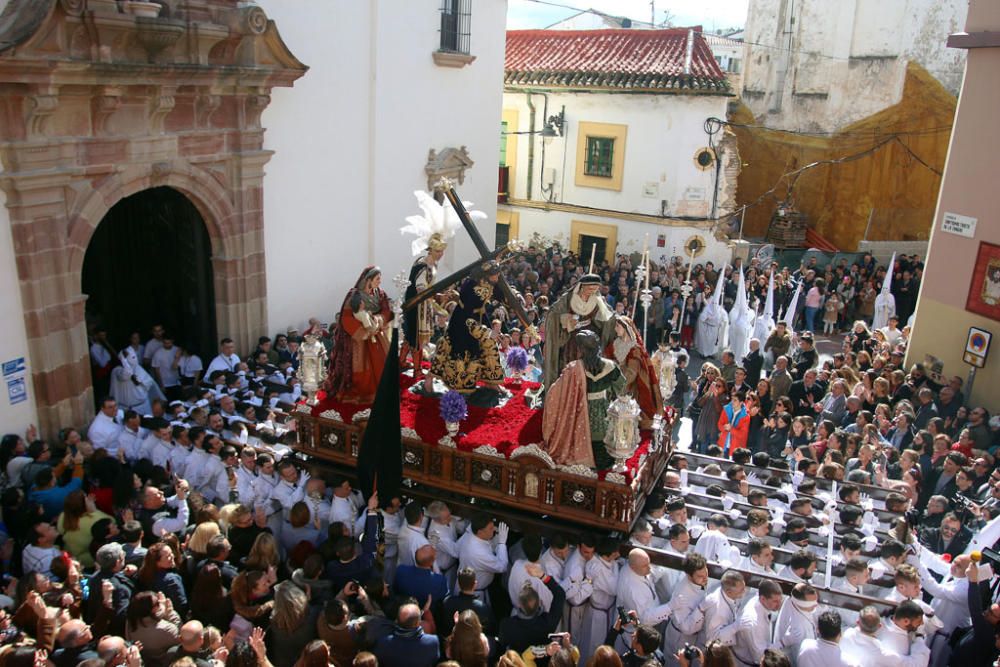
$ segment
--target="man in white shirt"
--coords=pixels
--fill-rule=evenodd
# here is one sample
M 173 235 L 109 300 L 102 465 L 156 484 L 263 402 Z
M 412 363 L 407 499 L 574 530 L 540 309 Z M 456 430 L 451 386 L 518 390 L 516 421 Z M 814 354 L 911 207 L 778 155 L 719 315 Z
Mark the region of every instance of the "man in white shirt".
M 670 603 L 670 619 L 664 634 L 664 655 L 673 656 L 687 643 L 696 644 L 698 635 L 704 626 L 704 612 L 701 605 L 706 596 L 708 580 L 708 565 L 706 559 L 699 553 L 688 553 L 681 568 L 686 576 L 682 577 L 674 588 Z M 647 619 L 646 623 L 655 625 L 658 619 Z
M 340 522 L 347 526 L 353 536 L 360 537 L 364 527 L 364 519 L 359 525 L 359 512 L 352 499 L 350 482 L 346 478 L 338 477 L 333 482 L 333 495 L 330 502 L 330 508 L 328 516 L 328 523 Z M 408 563 L 413 565 L 416 563 Z
M 40 522 L 35 524 L 30 529 L 31 533 L 31 543 L 24 547 L 22 551 L 22 568 L 24 573 L 36 572 L 50 578 L 52 577 L 51 566 L 52 560 L 61 556 L 62 551 L 54 546 L 59 534 L 55 526 L 47 522 Z
M 106 449 L 111 456 L 117 452 L 118 440 L 123 428 L 117 421 L 118 410 L 116 400 L 110 397 L 105 397 L 102 402 L 100 410 L 88 428 L 87 437 L 95 449 Z
M 559 582 L 566 593 L 566 607 L 564 612 L 563 627 L 573 636 L 579 637 L 582 627 L 586 609 L 593 591 L 592 582 L 586 575 L 586 565 L 595 555 L 596 540 L 592 536 L 583 535 L 577 548 L 567 558 L 564 570 L 564 578 Z
M 933 609 L 930 604 L 924 602 L 920 573 L 914 566 L 908 563 L 903 563 L 898 566 L 894 575 L 895 587 L 889 590 L 884 599 L 893 602 L 901 602 L 905 600 L 913 601 L 920 607 L 924 614 L 924 621 L 922 632 L 926 637 L 930 637 L 942 627 L 941 621 L 937 618 Z
M 707 528 L 699 537 L 694 547 L 694 552 L 703 555 L 708 562 L 718 562 L 731 559 L 733 552 L 726 534 L 729 524 L 728 520 L 723 514 L 712 514 L 706 522 Z
M 472 521 L 470 528 L 459 541 L 459 569 L 470 568 L 476 572 L 477 596 L 488 602 L 486 590 L 493 581 L 495 575 L 505 573 L 508 567 L 508 559 L 506 542 L 509 532 L 508 526 L 502 522 L 497 525 L 487 515 L 477 515 Z M 496 547 L 491 543 L 495 535 L 497 542 Z
M 699 646 L 704 646 L 715 639 L 728 646 L 734 645 L 739 626 L 739 621 L 746 591 L 746 585 L 742 574 L 733 570 L 728 570 L 721 576 L 721 585 L 715 590 L 707 595 L 701 606 L 705 619 Z
M 152 361 L 155 355 L 161 348 L 165 346 L 165 331 L 162 324 L 156 324 L 151 328 L 152 337 L 144 346 L 143 351 L 142 364 L 148 366 L 152 366 Z
M 177 477 L 186 478 L 186 473 L 187 463 L 191 450 L 191 443 L 189 435 L 189 429 L 185 426 L 174 426 L 172 430 L 173 442 L 174 444 L 170 454 L 170 469 Z
M 626 565 L 619 572 L 616 593 L 617 605 L 628 611 L 636 611 L 641 622 L 645 622 L 642 617 L 662 604 L 656 593 L 651 573 L 651 565 L 649 555 L 642 549 L 636 548 L 630 551 Z M 617 652 L 622 653 L 630 648 L 636 625 L 629 624 L 622 627 L 622 631 L 615 645 Z
M 775 571 L 773 567 L 774 557 L 774 553 L 773 548 L 770 544 L 759 538 L 752 538 L 748 544 L 748 554 L 744 559 L 741 566 L 742 569 L 758 574 L 764 574 L 770 576 L 775 576 Z
M 779 638 L 775 636 L 777 616 L 782 606 L 783 596 L 780 585 L 772 580 L 766 579 L 761 581 L 756 599 L 746 605 L 740 615 L 739 626 L 733 651 L 739 663 L 747 666 L 758 665 L 766 649 L 780 649 Z
M 416 501 L 411 501 L 403 510 L 405 525 L 401 530 L 398 539 L 398 565 L 414 566 L 416 551 L 420 548 L 430 543 L 425 534 L 425 517 L 422 506 Z
M 617 562 L 618 548 L 614 540 L 602 539 L 597 547 L 597 555 L 587 563 L 586 576 L 591 580 L 593 588 L 582 623 L 582 628 L 577 645 L 580 651 L 580 662 L 584 664 L 598 647 L 603 644 L 615 614 L 619 567 Z
M 540 577 L 531 576 L 529 565 L 537 565 L 544 573 L 544 569 L 540 563 L 540 559 L 543 546 L 541 537 L 535 534 L 528 534 L 522 539 L 521 544 L 525 557 L 514 562 L 510 570 L 507 583 L 508 591 L 513 606 L 517 608 L 523 588 L 530 587 L 538 594 L 539 606 L 543 611 L 548 612 L 552 603 L 552 592 L 542 581 Z
M 171 426 L 165 420 L 158 418 L 153 418 L 149 423 L 151 434 L 143 444 L 144 453 L 148 447 L 148 456 L 144 457 L 151 461 L 153 465 L 167 469 L 173 447 Z
M 910 600 L 905 600 L 897 606 L 891 619 L 883 623 L 876 636 L 883 645 L 890 651 L 901 657 L 919 657 L 921 667 L 926 666 L 929 660 L 930 653 L 922 635 L 919 631 L 924 621 L 923 609 L 915 602 Z
M 796 583 L 809 583 L 815 573 L 817 566 L 817 560 L 814 554 L 806 550 L 801 549 L 794 553 L 787 564 L 778 572 L 778 576 L 784 579 L 790 580 Z
M 866 606 L 861 610 L 857 626 L 848 629 L 844 634 L 840 644 L 842 655 L 847 659 L 867 667 L 927 667 L 931 651 L 922 643 L 918 642 L 912 655 L 902 656 L 895 652 L 877 638 L 882 628 L 881 615 L 875 606 Z
M 834 586 L 834 590 L 856 595 L 866 595 L 864 587 L 869 581 L 869 573 L 867 564 L 859 558 L 851 558 L 845 565 L 845 577 Z M 855 625 L 859 619 L 858 612 L 842 609 L 840 612 L 843 625 L 850 627 Z
M 287 518 L 288 514 L 293 506 L 304 498 L 306 484 L 310 478 L 308 472 L 299 470 L 290 460 L 284 458 L 278 468 L 278 473 L 282 480 L 274 488 L 271 494 L 271 500 L 276 502 L 282 509 L 283 518 Z
M 205 372 L 205 376 L 211 378 L 214 372 L 219 371 L 223 371 L 227 373 L 235 373 L 239 370 L 240 362 L 239 356 L 235 354 L 235 344 L 233 340 L 227 337 L 220 340 L 220 353 L 210 363 Z
M 884 541 L 880 549 L 880 557 L 870 564 L 871 579 L 876 582 L 881 579 L 892 579 L 895 575 L 896 567 L 900 564 L 904 563 L 906 559 L 906 546 L 897 540 L 891 538 Z
M 918 568 L 920 572 L 923 588 L 933 597 L 931 605 L 942 626 L 941 630 L 945 633 L 949 634 L 959 627 L 968 627 L 972 625 L 968 603 L 968 589 L 969 583 L 966 573 L 972 558 L 968 555 L 959 555 L 953 559 L 950 568 L 951 579 L 938 583 L 922 564 L 918 560 Z
M 427 508 L 427 515 L 430 520 L 427 530 L 427 537 L 436 550 L 436 567 L 448 580 L 450 590 L 455 590 L 459 549 L 458 543 L 463 523 L 458 517 L 453 516 L 448 506 L 440 501 L 432 501 Z
M 793 667 L 796 667 L 799 650 L 803 640 L 816 638 L 816 621 L 818 606 L 818 593 L 811 585 L 804 583 L 798 583 L 793 587 L 791 595 L 787 598 L 778 615 L 776 630 L 776 636 L 781 648 L 789 658 Z
M 560 583 L 564 580 L 566 567 L 568 558 L 572 552 L 572 548 L 564 535 L 560 533 L 556 533 L 549 539 L 549 547 L 541 556 L 540 561 L 547 575 L 556 578 Z
M 131 464 L 138 460 L 141 449 L 141 445 L 147 434 L 140 426 L 141 422 L 140 416 L 134 411 L 130 410 L 125 412 L 122 427 L 119 434 L 114 454 L 109 448 L 108 455 L 117 456 L 118 450 L 123 450 L 126 461 Z
M 806 639 L 802 643 L 798 658 L 798 667 L 861 667 L 859 663 L 843 656 L 839 644 L 841 637 L 841 618 L 837 612 L 829 611 L 821 613 L 817 620 L 818 639 Z
M 181 350 L 174 346 L 173 336 L 164 334 L 161 347 L 151 357 L 150 365 L 157 380 L 169 400 L 174 400 L 180 396 L 180 376 L 178 368 Z

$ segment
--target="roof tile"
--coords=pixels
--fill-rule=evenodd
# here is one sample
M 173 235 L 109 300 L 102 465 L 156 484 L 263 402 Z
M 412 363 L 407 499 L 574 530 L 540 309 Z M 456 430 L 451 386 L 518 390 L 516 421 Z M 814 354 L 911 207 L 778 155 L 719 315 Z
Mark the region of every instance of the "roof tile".
M 609 29 L 580 31 L 556 30 L 507 30 L 505 64 L 505 84 L 511 86 L 535 86 L 714 93 L 728 93 L 728 83 L 699 27 L 658 30 Z M 685 73 L 684 68 L 688 36 L 691 30 L 694 39 L 690 71 Z

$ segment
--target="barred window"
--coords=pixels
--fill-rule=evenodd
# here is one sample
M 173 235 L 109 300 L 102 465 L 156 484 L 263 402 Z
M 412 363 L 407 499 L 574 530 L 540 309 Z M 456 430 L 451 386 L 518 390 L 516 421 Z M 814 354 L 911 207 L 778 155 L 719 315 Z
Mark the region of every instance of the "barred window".
M 588 136 L 585 169 L 585 174 L 589 176 L 595 176 L 611 178 L 613 174 L 613 160 L 614 138 Z
M 465 54 L 470 54 L 471 18 L 471 0 L 442 0 L 441 13 L 440 50 L 445 52 Z

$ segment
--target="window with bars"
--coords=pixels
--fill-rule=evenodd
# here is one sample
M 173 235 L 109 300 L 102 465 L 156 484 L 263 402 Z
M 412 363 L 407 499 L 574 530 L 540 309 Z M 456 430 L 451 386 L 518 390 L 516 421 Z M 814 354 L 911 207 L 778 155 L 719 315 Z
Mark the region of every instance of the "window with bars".
M 441 11 L 440 50 L 444 52 L 466 54 L 470 54 L 471 18 L 471 0 L 442 0 Z
M 588 136 L 586 145 L 587 151 L 584 173 L 589 176 L 594 176 L 610 178 L 613 176 L 613 164 L 614 138 L 604 137 L 594 137 Z

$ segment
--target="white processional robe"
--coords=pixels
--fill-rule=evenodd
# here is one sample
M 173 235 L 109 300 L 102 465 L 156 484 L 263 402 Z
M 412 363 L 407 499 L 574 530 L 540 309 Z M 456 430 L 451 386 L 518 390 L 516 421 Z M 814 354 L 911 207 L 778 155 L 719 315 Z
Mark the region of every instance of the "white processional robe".
M 582 631 L 585 614 L 593 588 L 592 583 L 586 576 L 586 566 L 589 561 L 585 560 L 578 548 L 567 559 L 564 571 L 564 577 L 559 582 L 565 592 L 566 602 L 563 619 L 563 628 L 574 637 L 579 637 Z
M 704 613 L 701 605 L 706 596 L 706 588 L 692 583 L 689 577 L 684 576 L 675 587 L 670 602 L 671 616 L 664 633 L 664 654 L 670 667 L 678 664 L 675 655 L 686 643 L 695 645 L 704 623 Z
M 859 663 L 844 656 L 838 643 L 820 639 L 807 639 L 802 642 L 798 658 L 798 667 L 862 667 Z
M 616 601 L 618 570 L 619 566 L 615 560 L 610 562 L 599 556 L 594 556 L 586 565 L 586 576 L 591 579 L 593 590 L 582 621 L 582 630 L 579 643 L 577 645 L 580 650 L 580 658 L 578 662 L 584 664 L 603 643 L 616 615 Z
M 867 667 L 926 667 L 931 653 L 927 647 L 921 644 L 923 650 L 918 649 L 914 654 L 902 656 L 888 645 L 879 640 L 876 636 L 866 634 L 856 627 L 847 629 L 840 640 L 841 654 L 847 659 Z
M 778 615 L 776 631 L 776 637 L 782 649 L 790 659 L 792 667 L 796 667 L 798 654 L 801 645 L 804 639 L 816 639 L 816 618 L 818 614 L 819 606 L 814 607 L 810 610 L 801 609 L 792 597 L 788 597 L 783 604 Z
M 756 597 L 744 607 L 739 618 L 739 625 L 733 650 L 739 662 L 744 665 L 758 665 L 766 649 L 777 649 L 781 647 L 776 636 L 777 618 L 777 612 L 771 612 L 761 604 L 760 597 Z
M 728 322 L 725 310 L 719 305 L 713 302 L 709 302 L 702 311 L 697 320 L 695 336 L 695 347 L 698 353 L 704 357 L 716 356 L 720 349 L 724 345 L 726 329 Z
M 627 565 L 622 567 L 619 573 L 616 593 L 617 605 L 622 607 L 627 611 L 636 611 L 639 616 L 640 622 L 646 623 L 650 620 L 646 616 L 660 604 L 651 575 L 640 576 Z M 621 654 L 630 648 L 635 628 L 632 624 L 623 628 L 614 648 Z

